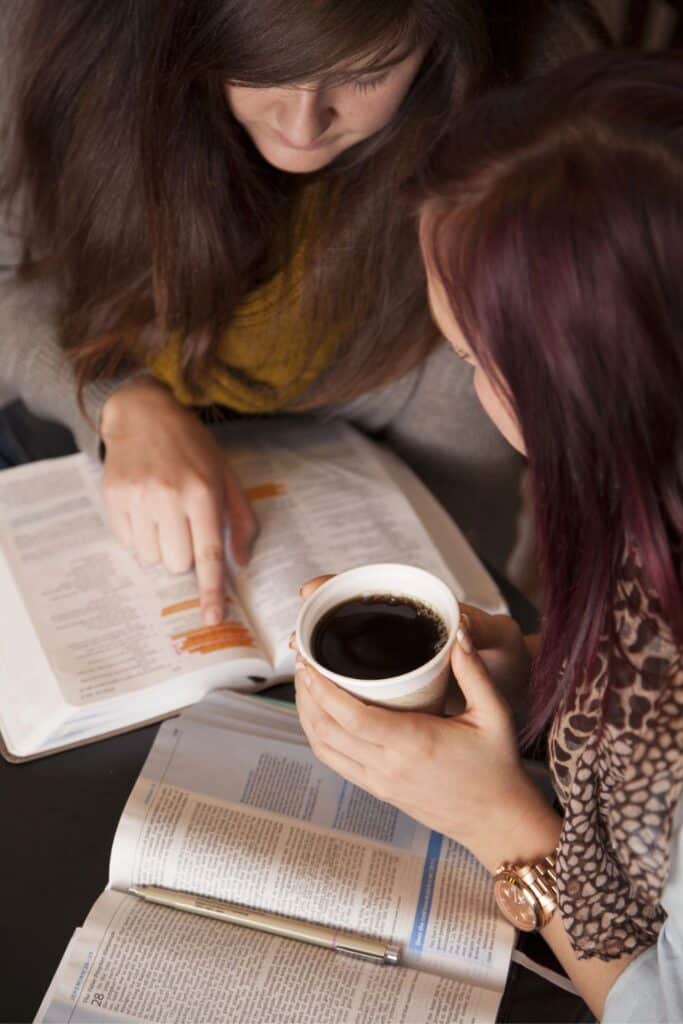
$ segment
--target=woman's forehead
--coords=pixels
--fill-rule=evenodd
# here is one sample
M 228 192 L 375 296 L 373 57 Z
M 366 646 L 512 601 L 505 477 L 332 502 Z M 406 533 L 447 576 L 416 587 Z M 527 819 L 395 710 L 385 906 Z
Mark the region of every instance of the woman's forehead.
M 234 35 L 236 26 L 232 25 L 231 38 L 224 41 L 224 61 L 229 80 L 237 84 L 267 87 L 292 83 L 330 81 L 338 82 L 381 72 L 402 63 L 424 45 L 415 17 L 410 11 L 388 15 L 380 20 L 368 17 L 364 33 L 362 17 L 352 24 L 345 22 L 337 5 L 320 4 L 321 10 L 330 5 L 338 10 L 318 21 L 305 19 L 278 19 L 266 29 L 260 19 L 261 29 L 258 33 L 248 30 L 248 17 Z

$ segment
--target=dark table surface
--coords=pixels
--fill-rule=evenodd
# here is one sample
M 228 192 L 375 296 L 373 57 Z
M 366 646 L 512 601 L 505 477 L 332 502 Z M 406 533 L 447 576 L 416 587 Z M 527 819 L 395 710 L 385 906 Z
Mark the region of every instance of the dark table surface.
M 0 760 L 0 905 L 2 914 L 0 972 L 0 1022 L 31 1022 L 74 930 L 83 923 L 94 901 L 107 884 L 109 855 L 117 822 L 159 727 L 151 726 L 35 761 L 14 765 Z M 577 1003 L 568 1003 L 562 994 L 525 972 L 513 968 L 500 1015 L 506 1021 L 577 1021 Z M 503 587 L 511 607 L 522 624 L 529 623 L 534 614 L 515 593 Z M 279 687 L 277 696 L 291 699 L 291 687 Z

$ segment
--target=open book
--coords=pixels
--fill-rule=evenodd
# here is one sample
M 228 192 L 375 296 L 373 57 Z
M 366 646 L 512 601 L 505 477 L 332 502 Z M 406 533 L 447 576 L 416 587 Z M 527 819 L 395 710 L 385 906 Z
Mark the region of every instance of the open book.
M 0 475 L 0 595 L 4 625 L 0 635 L 0 724 L 6 756 L 15 759 L 43 754 L 166 716 L 198 700 L 217 686 L 254 691 L 291 677 L 294 659 L 288 645 L 299 607 L 298 587 L 307 578 L 369 562 L 403 561 L 428 569 L 449 582 L 458 596 L 492 611 L 502 609 L 501 597 L 459 531 L 410 471 L 390 454 L 344 424 L 276 423 L 227 424 L 221 438 L 260 521 L 260 534 L 249 569 L 230 577 L 225 623 L 211 628 L 202 628 L 195 572 L 173 577 L 162 568 L 144 568 L 113 539 L 105 520 L 99 492 L 100 467 L 81 454 L 2 471 Z
M 161 728 L 119 823 L 111 854 L 109 884 L 70 943 L 38 1013 L 37 1022 L 84 1024 L 119 1021 L 170 1022 L 228 1021 L 249 1024 L 381 1024 L 493 1023 L 505 982 L 515 933 L 496 911 L 489 875 L 464 849 L 345 782 L 314 758 L 292 708 L 263 698 L 218 691 Z M 190 892 L 379 938 L 401 946 L 401 966 L 376 966 L 324 949 L 145 902 L 126 892 L 130 886 L 146 884 Z

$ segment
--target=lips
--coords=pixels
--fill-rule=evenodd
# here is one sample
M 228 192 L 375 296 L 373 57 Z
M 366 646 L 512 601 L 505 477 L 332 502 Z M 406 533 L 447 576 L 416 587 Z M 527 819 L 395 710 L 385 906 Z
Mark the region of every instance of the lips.
M 302 152 L 314 152 L 329 146 L 331 140 L 326 140 L 319 139 L 305 146 L 298 145 L 292 142 L 280 132 L 276 130 L 274 134 L 279 142 L 291 150 Z

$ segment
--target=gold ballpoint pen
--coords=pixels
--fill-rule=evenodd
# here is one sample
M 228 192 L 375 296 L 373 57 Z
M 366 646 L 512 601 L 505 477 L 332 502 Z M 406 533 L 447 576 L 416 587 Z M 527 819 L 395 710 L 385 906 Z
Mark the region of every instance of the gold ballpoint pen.
M 128 892 L 146 901 L 183 911 L 197 914 L 228 923 L 327 948 L 339 953 L 385 965 L 397 965 L 400 961 L 400 948 L 371 938 L 322 925 L 251 909 L 233 903 L 180 891 L 148 885 L 135 885 L 128 888 Z

